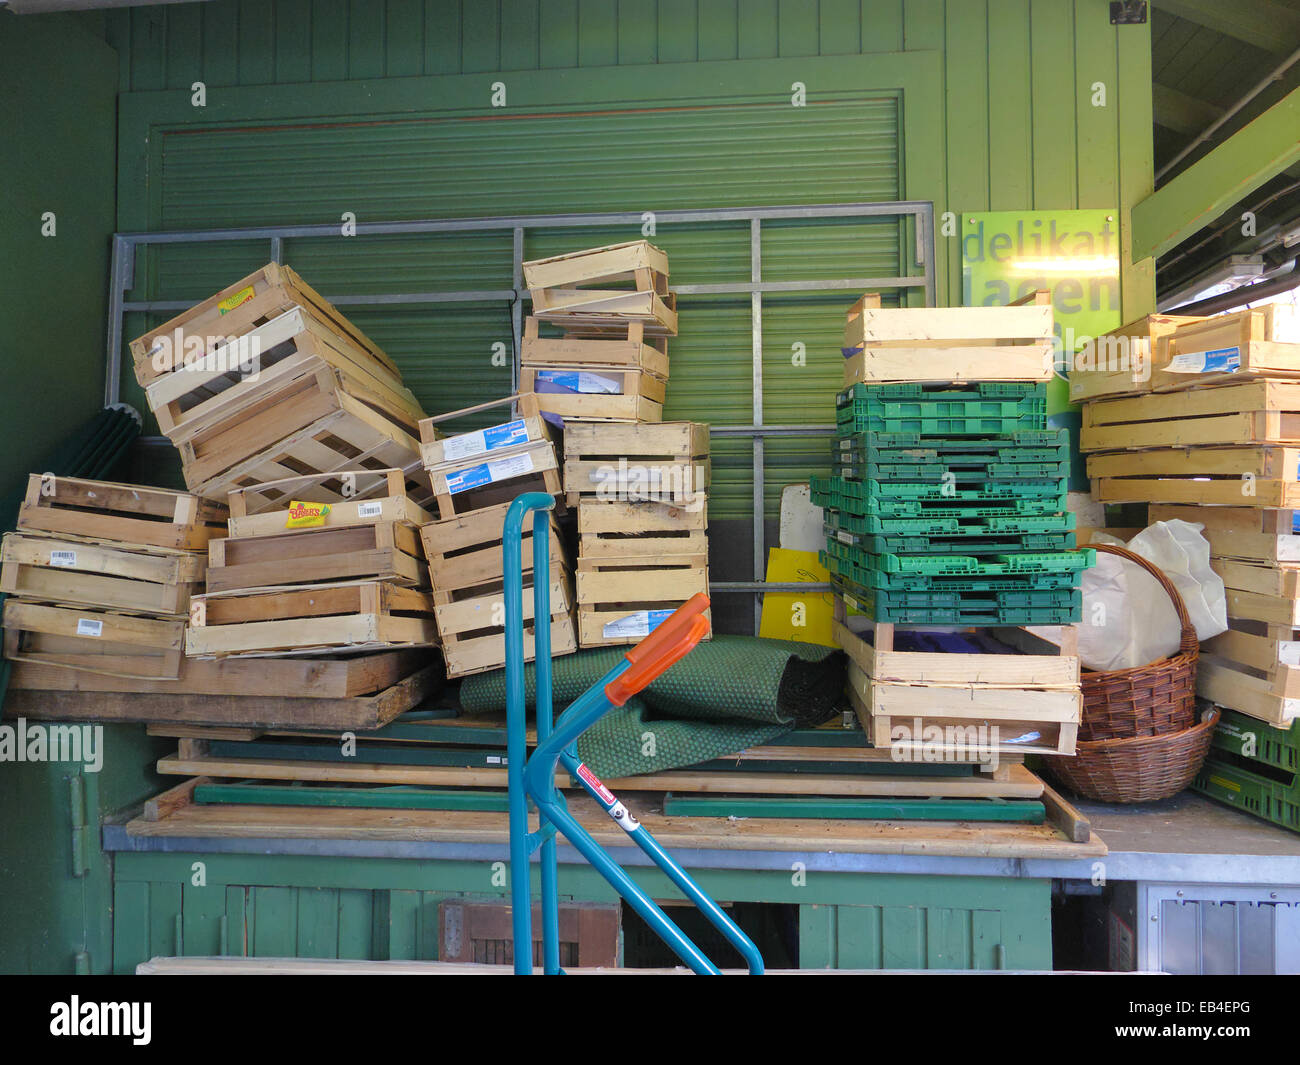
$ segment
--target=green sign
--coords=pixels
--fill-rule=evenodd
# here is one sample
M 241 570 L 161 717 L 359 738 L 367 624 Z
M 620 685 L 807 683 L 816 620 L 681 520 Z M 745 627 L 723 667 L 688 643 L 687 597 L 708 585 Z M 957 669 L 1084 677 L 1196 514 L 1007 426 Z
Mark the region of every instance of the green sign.
M 1077 351 L 1082 344 L 1121 325 L 1118 213 L 1117 209 L 1026 212 L 985 212 L 962 215 L 963 306 L 1006 305 L 1042 289 L 1051 291 L 1058 348 L 1058 378 L 1049 389 L 1049 411 L 1056 414 L 1068 408 L 1068 390 L 1059 370 L 1065 365 L 1059 353 Z

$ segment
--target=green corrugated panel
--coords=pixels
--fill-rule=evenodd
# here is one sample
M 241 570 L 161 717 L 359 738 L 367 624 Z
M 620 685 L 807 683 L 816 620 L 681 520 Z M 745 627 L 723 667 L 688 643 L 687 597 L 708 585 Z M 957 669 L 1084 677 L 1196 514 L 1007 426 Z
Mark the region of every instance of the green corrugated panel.
M 166 138 L 162 170 L 162 225 L 168 229 L 337 221 L 345 210 L 365 220 L 879 200 L 899 197 L 898 102 L 885 98 L 808 106 L 702 106 L 696 109 L 503 118 L 488 122 L 453 119 L 418 119 L 277 129 L 203 130 Z M 512 284 L 512 249 L 508 234 L 286 241 L 285 259 L 326 295 L 449 289 L 504 289 Z M 348 314 L 393 356 L 427 411 L 438 414 L 506 393 L 509 370 L 492 364 L 492 343 L 510 340 L 509 306 L 494 307 L 353 309 Z M 672 365 L 665 416 L 727 425 L 751 422 L 751 334 L 749 299 L 682 298 L 680 335 L 668 343 Z M 843 311 L 857 292 L 827 296 L 765 299 L 764 420 L 770 424 L 831 423 L 840 374 Z M 896 220 L 849 225 L 774 223 L 764 227 L 764 278 L 786 280 L 903 274 Z M 150 295 L 162 299 L 200 299 L 267 261 L 269 246 L 242 243 L 165 248 L 149 256 Z M 748 225 L 662 227 L 652 238 L 669 253 L 674 285 L 749 278 Z M 719 518 L 747 517 L 751 508 L 750 449 L 746 441 L 715 442 L 712 513 Z M 766 506 L 774 515 L 781 487 L 828 466 L 818 441 L 771 440 L 767 449 Z M 641 236 L 628 228 L 530 233 L 525 253 L 529 258 Z M 793 344 L 803 344 L 806 365 L 792 365 Z

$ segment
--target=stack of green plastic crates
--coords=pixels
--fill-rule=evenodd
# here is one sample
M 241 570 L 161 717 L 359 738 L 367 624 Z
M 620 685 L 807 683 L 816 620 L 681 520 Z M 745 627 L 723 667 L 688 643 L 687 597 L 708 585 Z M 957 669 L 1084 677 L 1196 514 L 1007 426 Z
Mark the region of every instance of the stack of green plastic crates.
M 1291 830 L 1300 832 L 1300 722 L 1287 729 L 1277 728 L 1235 711 L 1222 708 L 1220 721 L 1215 731 L 1209 756 L 1192 785 L 1195 790 Z
M 857 383 L 837 395 L 837 435 L 832 444 L 832 476 L 812 480 L 813 501 L 824 508 L 827 544 L 820 556 L 842 594 L 876 620 L 909 624 L 1017 625 L 1074 623 L 1080 619 L 1079 576 L 1096 559 L 1093 550 L 1074 551 L 1074 517 L 1065 507 L 1070 455 L 1067 431 L 1047 429 L 1045 383 L 871 384 Z

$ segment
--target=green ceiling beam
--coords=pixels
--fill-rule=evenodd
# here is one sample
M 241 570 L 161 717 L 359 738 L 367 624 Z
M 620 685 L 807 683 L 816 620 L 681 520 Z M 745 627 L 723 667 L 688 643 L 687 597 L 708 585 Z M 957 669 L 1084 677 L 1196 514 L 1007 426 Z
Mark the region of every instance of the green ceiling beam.
M 1222 109 L 1205 101 L 1158 83 L 1152 83 L 1154 122 L 1164 128 L 1190 135 L 1197 135 L 1217 120 L 1223 113 Z
M 1296 138 L 1300 125 L 1300 91 L 1299 87 L 1134 207 L 1131 214 L 1132 242 L 1131 260 L 1135 263 L 1149 256 L 1159 256 L 1205 226 L 1272 177 L 1300 160 L 1300 141 Z
M 1232 0 L 1231 4 L 1218 0 L 1153 0 L 1153 6 L 1173 15 L 1276 54 L 1287 55 L 1300 43 L 1300 14 L 1293 7 L 1270 0 Z

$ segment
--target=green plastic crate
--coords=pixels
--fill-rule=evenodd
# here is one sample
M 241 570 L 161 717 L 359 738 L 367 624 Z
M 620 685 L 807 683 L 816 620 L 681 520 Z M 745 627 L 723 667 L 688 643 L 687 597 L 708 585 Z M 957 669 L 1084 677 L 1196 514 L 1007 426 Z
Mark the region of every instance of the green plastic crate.
M 1289 782 L 1266 775 L 1261 770 L 1267 767 L 1259 762 L 1255 771 L 1230 760 L 1231 755 L 1213 749 L 1192 784 L 1194 790 L 1292 831 L 1300 831 L 1300 789 L 1293 773 Z
M 1077 590 L 1065 592 L 1072 597 L 1069 605 L 1054 605 L 1052 601 L 1034 597 L 1051 596 L 1057 593 L 1009 593 L 1001 600 L 987 597 L 975 598 L 965 594 L 956 596 L 940 595 L 941 602 L 919 600 L 916 593 L 900 593 L 908 597 L 906 602 L 900 602 L 898 594 L 863 588 L 837 578 L 832 583 L 851 605 L 877 621 L 916 625 L 969 625 L 974 626 L 1071 624 L 1078 621 L 1081 613 L 1081 601 Z
M 947 438 L 928 436 L 917 433 L 883 434 L 857 433 L 837 436 L 833 441 L 833 446 L 853 450 L 863 450 L 876 455 L 913 451 L 923 451 L 931 455 L 965 454 L 1012 451 L 1037 450 L 1052 452 L 1049 458 L 1068 458 L 1070 445 L 1068 429 L 1047 429 L 1043 430 L 1021 430 L 1007 435 L 995 435 L 985 438 Z
M 1212 741 L 1213 747 L 1288 773 L 1300 773 L 1300 721 L 1287 729 L 1275 727 L 1236 711 L 1224 708 Z
M 1060 591 L 1072 591 L 1077 583 L 1077 573 L 1053 573 L 1030 575 L 981 574 L 975 573 L 960 575 L 892 572 L 819 551 L 819 559 L 829 572 L 861 587 L 887 591 L 950 593 L 1006 593 Z
M 1023 430 L 1046 431 L 1046 385 L 1008 385 L 998 389 L 986 384 L 964 389 L 925 390 L 912 386 L 871 386 L 856 384 L 837 395 L 836 420 L 838 432 L 881 434 L 916 433 L 928 436 L 1007 436 Z

